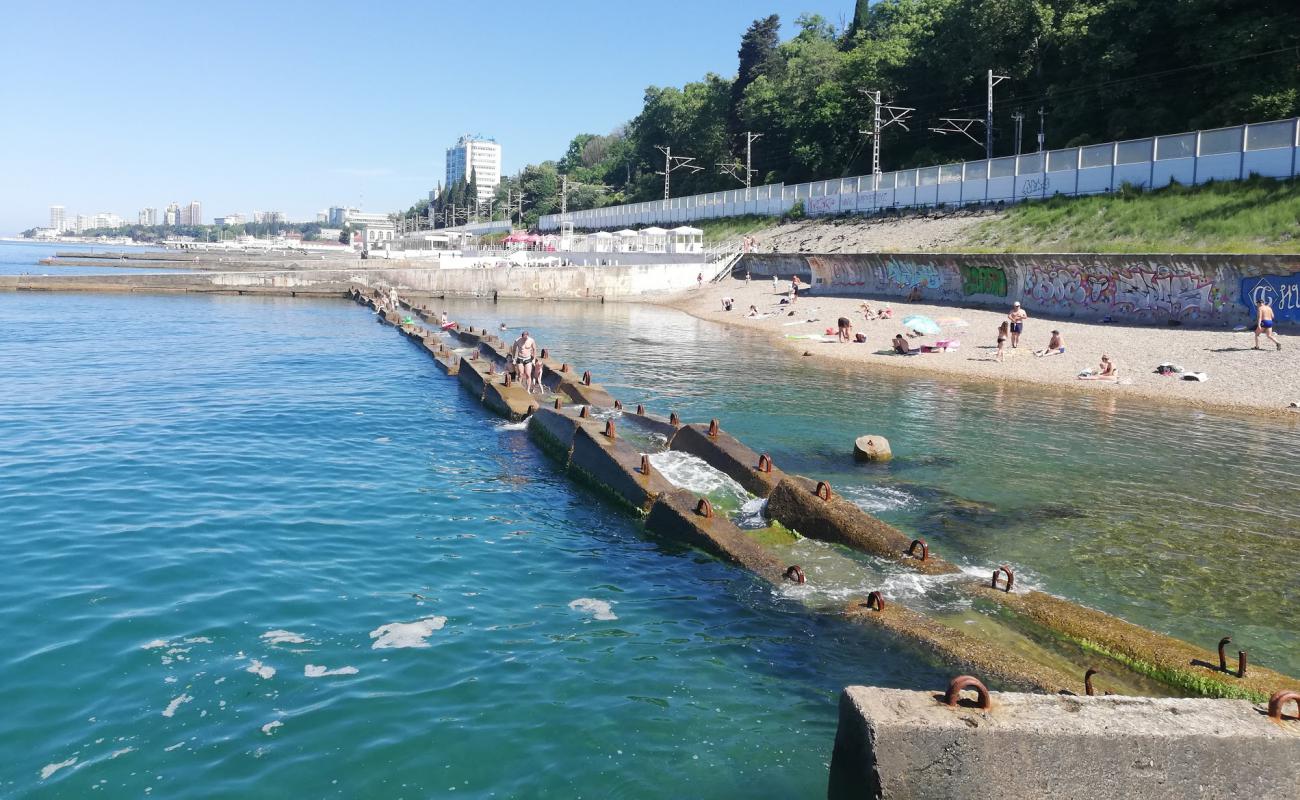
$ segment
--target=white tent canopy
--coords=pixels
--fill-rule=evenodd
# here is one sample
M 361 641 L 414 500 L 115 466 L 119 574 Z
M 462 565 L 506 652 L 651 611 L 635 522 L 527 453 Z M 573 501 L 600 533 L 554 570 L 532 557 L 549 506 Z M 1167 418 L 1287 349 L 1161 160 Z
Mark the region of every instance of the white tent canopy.
M 668 231 L 662 228 L 652 226 L 644 229 L 640 233 L 641 235 L 648 236 L 663 236 L 667 235 Z
M 614 234 L 607 231 L 600 231 L 594 234 L 594 238 L 603 239 L 610 239 L 614 237 Z
M 678 235 L 702 235 L 704 230 L 684 225 L 673 229 L 668 232 Z
M 638 237 L 640 234 L 636 231 L 629 229 L 624 229 L 619 231 L 615 235 L 622 237 Z

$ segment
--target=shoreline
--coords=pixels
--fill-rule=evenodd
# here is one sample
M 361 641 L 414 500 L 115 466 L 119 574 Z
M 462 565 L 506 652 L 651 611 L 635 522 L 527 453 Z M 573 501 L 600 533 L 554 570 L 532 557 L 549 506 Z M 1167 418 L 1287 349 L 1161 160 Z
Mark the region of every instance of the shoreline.
M 1287 405 L 1300 400 L 1300 337 L 1280 337 L 1284 348 L 1278 352 L 1266 339 L 1264 351 L 1253 351 L 1253 329 L 1240 332 L 1191 328 L 1148 328 L 1130 325 L 1029 318 L 1020 349 L 1006 348 L 1005 363 L 993 361 L 997 326 L 1007 311 L 844 296 L 801 295 L 793 306 L 778 304 L 790 282 L 781 281 L 782 293 L 774 293 L 771 281 L 728 279 L 647 302 L 685 312 L 695 318 L 765 334 L 797 358 L 810 357 L 844 366 L 869 367 L 868 371 L 903 376 L 940 378 L 985 386 L 1012 386 L 1060 394 L 1078 394 L 1260 418 L 1300 420 L 1300 410 Z M 895 334 L 903 331 L 902 318 L 910 314 L 962 319 L 970 325 L 952 329 L 950 336 L 961 340 L 961 347 L 947 352 L 906 357 L 882 352 Z M 1121 383 L 1077 380 L 1076 376 L 1083 368 L 1095 368 L 1103 351 L 1112 355 L 1121 367 Z M 867 344 L 826 342 L 818 338 L 787 338 L 823 334 L 843 315 L 853 321 L 853 332 L 866 334 Z M 1154 374 L 1155 365 L 1167 361 L 1209 375 L 1205 383 Z M 1052 329 L 1060 330 L 1067 346 L 1065 354 L 1038 358 L 1031 351 L 1044 347 Z M 865 302 L 874 310 L 887 306 L 893 310 L 893 319 L 866 321 L 859 308 Z M 926 336 L 909 341 L 913 347 L 934 342 L 939 336 Z M 722 310 L 723 297 L 736 299 L 732 312 Z M 757 307 L 760 317 L 746 316 L 751 304 Z

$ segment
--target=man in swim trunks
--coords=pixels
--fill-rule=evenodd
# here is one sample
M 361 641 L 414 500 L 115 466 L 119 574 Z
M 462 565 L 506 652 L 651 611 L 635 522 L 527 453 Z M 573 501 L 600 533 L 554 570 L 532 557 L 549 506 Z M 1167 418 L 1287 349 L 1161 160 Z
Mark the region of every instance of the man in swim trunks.
M 1058 330 L 1053 330 L 1047 348 L 1043 350 L 1034 352 L 1036 356 L 1044 356 L 1062 354 L 1066 353 L 1063 338 Z
M 837 322 L 838 326 L 838 335 L 839 341 L 845 343 L 853 341 L 852 324 L 849 318 L 844 317 L 840 317 Z
M 537 356 L 537 344 L 528 331 L 524 330 L 512 345 L 511 350 L 511 360 L 517 372 L 519 380 L 525 390 L 531 392 L 533 373 L 533 365 Z
M 1273 333 L 1274 322 L 1274 312 L 1270 305 L 1261 299 L 1257 304 L 1257 324 L 1254 332 L 1255 336 L 1254 350 L 1262 349 L 1259 345 L 1259 338 L 1262 332 L 1275 345 L 1277 350 L 1282 350 L 1281 344 Z
M 1014 348 L 1018 347 L 1018 343 L 1023 330 L 1023 325 L 1028 316 L 1027 312 L 1024 311 L 1019 302 L 1014 302 L 1012 309 L 1008 316 L 1010 324 L 1011 346 Z

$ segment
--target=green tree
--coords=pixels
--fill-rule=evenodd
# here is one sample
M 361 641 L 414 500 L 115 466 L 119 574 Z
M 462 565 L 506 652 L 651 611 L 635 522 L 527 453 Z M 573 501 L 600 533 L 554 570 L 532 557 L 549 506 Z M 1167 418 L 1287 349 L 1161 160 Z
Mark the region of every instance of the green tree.
M 777 14 L 753 21 L 742 37 L 738 53 L 739 62 L 737 75 L 730 89 L 730 101 L 728 109 L 727 127 L 733 147 L 739 148 L 744 131 L 744 124 L 741 117 L 740 108 L 743 102 L 745 89 L 769 68 L 778 51 L 780 21 Z

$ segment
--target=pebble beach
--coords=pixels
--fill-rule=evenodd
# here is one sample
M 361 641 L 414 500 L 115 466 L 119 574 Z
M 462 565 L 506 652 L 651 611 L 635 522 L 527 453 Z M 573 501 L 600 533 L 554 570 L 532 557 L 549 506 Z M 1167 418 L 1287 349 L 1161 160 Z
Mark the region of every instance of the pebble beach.
M 851 297 L 800 296 L 793 305 L 780 304 L 788 295 L 788 280 L 775 291 L 771 281 L 728 279 L 664 299 L 663 303 L 699 318 L 767 333 L 794 356 L 838 361 L 860 365 L 866 370 L 898 370 L 947 375 L 966 380 L 1031 384 L 1061 390 L 1113 395 L 1257 414 L 1300 414 L 1291 404 L 1300 402 L 1300 340 L 1280 332 L 1281 351 L 1261 336 L 1261 350 L 1254 350 L 1254 332 L 1173 327 L 1167 328 L 1034 318 L 1028 320 L 1018 349 L 1007 346 L 1003 362 L 995 360 L 997 330 L 1010 308 L 986 310 Z M 943 333 L 908 339 L 914 348 L 934 345 L 938 340 L 958 340 L 958 348 L 906 357 L 892 353 L 891 339 L 906 330 L 901 319 L 910 315 L 923 315 L 939 321 L 958 319 L 962 324 L 945 324 Z M 1119 382 L 1079 380 L 1078 375 L 1086 369 L 1096 369 L 1103 353 L 1119 364 Z M 854 334 L 865 334 L 866 343 L 842 343 L 825 332 L 836 327 L 839 316 L 852 320 Z M 1066 353 L 1038 358 L 1033 351 L 1045 349 L 1053 330 L 1062 332 Z M 875 312 L 888 306 L 893 319 L 865 319 L 863 303 Z M 1162 375 L 1155 371 L 1162 362 L 1182 366 L 1184 374 Z M 1204 373 L 1205 381 L 1184 380 L 1188 372 Z M 723 298 L 733 298 L 732 311 L 724 311 Z M 757 307 L 758 316 L 749 316 L 750 305 Z

